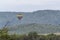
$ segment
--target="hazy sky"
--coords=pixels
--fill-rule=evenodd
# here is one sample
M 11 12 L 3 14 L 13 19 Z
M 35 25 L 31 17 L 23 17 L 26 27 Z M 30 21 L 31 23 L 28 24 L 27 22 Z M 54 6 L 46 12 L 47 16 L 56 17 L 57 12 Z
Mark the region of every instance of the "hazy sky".
M 0 11 L 26 11 L 24 12 L 33 11 L 40 10 L 47 9 L 60 10 L 60 0 L 0 0 Z

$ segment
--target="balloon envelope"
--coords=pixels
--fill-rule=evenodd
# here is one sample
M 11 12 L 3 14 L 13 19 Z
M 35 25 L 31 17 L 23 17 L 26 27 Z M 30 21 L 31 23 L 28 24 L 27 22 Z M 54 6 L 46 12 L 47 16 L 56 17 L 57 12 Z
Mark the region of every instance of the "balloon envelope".
M 17 17 L 20 21 L 23 17 L 23 15 L 22 14 L 18 14 Z

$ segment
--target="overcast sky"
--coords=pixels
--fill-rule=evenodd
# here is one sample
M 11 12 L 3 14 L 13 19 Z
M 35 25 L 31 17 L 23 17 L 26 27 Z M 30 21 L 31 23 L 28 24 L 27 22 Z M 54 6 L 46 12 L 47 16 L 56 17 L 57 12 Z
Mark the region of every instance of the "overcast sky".
M 0 11 L 22 11 L 26 12 L 31 11 L 42 10 L 47 9 L 60 10 L 60 0 L 0 0 Z

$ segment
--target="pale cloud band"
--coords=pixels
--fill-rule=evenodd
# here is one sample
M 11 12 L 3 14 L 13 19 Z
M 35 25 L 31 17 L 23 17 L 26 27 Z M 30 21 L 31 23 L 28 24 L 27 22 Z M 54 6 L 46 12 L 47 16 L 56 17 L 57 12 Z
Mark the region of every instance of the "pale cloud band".
M 45 9 L 54 9 L 57 10 L 55 9 L 60 10 L 60 5 L 59 7 L 60 1 L 60 0 L 0 0 L 0 11 L 32 11 Z

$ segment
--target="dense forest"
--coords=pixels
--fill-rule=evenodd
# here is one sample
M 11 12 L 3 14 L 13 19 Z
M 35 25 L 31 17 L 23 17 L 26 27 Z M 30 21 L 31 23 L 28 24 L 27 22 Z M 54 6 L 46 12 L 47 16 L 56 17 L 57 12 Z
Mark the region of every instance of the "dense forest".
M 53 34 L 53 33 L 45 35 L 41 35 L 36 32 L 30 32 L 27 34 L 21 34 L 23 35 L 19 34 L 15 34 L 17 33 L 11 34 L 9 34 L 9 32 L 8 28 L 3 28 L 1 29 L 0 30 L 0 40 L 60 40 L 60 35 Z

